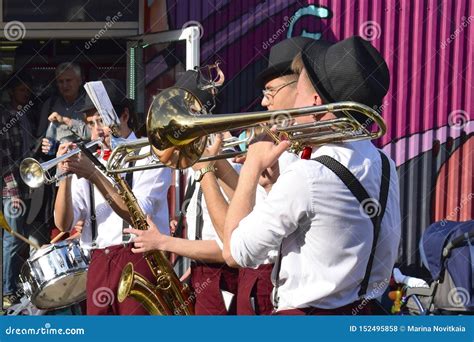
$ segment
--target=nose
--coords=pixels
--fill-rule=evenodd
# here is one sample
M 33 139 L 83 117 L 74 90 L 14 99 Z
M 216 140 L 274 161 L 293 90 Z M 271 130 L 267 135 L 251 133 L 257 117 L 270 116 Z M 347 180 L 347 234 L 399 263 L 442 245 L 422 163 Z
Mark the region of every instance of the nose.
M 267 107 L 267 109 L 270 105 L 270 102 L 268 98 L 265 96 L 264 95 L 261 101 L 261 106 L 263 107 Z

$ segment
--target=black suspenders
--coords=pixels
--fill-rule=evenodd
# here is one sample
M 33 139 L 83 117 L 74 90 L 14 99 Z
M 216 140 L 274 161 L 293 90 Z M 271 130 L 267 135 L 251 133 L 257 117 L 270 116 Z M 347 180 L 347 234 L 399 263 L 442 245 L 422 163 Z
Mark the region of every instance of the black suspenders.
M 358 179 L 343 165 L 331 157 L 325 155 L 317 157 L 314 160 L 319 162 L 335 173 L 347 187 L 360 203 L 362 208 L 367 216 L 371 219 L 373 227 L 373 238 L 371 250 L 364 277 L 360 285 L 360 289 L 358 294 L 360 299 L 366 295 L 375 254 L 378 238 L 380 231 L 382 219 L 384 215 L 387 203 L 390 180 L 390 164 L 388 159 L 383 153 L 379 151 L 382 162 L 382 173 L 379 200 L 372 199 Z M 275 265 L 276 271 L 276 279 L 274 295 L 274 303 L 277 308 L 278 302 L 278 291 L 282 252 L 282 243 L 279 249 L 279 253 L 277 261 Z
M 314 159 L 327 167 L 337 175 L 343 182 L 360 203 L 362 208 L 366 214 L 371 219 L 373 226 L 373 238 L 370 256 L 366 268 L 365 275 L 360 285 L 359 296 L 361 298 L 366 295 L 367 290 L 374 259 L 378 238 L 380 231 L 382 219 L 384 215 L 387 203 L 390 178 L 390 166 L 388 158 L 383 153 L 379 151 L 382 162 L 382 175 L 381 180 L 379 200 L 371 198 L 365 189 L 356 177 L 343 165 L 334 159 L 328 156 L 321 156 Z

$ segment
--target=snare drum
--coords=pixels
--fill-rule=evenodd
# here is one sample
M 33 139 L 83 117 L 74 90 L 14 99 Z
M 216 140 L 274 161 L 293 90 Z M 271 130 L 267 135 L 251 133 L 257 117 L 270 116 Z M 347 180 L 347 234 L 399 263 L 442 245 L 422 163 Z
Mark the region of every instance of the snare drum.
M 76 239 L 72 241 L 62 241 L 39 250 L 31 257 L 27 261 L 22 269 L 20 277 L 21 284 L 25 294 L 31 301 L 34 305 L 40 309 L 57 309 L 69 306 L 79 302 L 86 298 L 86 282 L 89 257 L 82 249 Z

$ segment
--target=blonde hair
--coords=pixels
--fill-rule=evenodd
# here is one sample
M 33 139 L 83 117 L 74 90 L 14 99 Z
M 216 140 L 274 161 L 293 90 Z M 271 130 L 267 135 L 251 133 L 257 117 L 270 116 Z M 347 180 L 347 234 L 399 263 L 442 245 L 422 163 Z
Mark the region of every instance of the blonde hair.
M 304 65 L 301 52 L 299 52 L 294 58 L 291 65 L 291 70 L 292 68 L 293 73 L 299 76 L 303 70 L 304 69 Z

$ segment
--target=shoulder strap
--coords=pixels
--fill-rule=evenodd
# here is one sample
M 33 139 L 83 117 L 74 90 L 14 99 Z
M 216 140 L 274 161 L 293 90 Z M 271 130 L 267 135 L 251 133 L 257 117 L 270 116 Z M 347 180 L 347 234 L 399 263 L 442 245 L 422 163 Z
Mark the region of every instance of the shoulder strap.
M 189 203 L 195 190 L 196 184 L 192 177 L 191 177 L 188 183 L 184 197 L 182 202 L 183 204 L 180 209 L 176 231 L 174 232 L 174 236 L 181 237 L 182 234 L 184 229 L 184 221 Z
M 382 160 L 382 174 L 380 190 L 379 202 L 371 198 L 365 189 L 356 177 L 343 165 L 334 159 L 326 155 L 318 157 L 314 159 L 327 167 L 337 175 L 343 182 L 358 200 L 366 213 L 371 219 L 374 229 L 372 246 L 365 274 L 360 286 L 359 297 L 365 296 L 367 289 L 370 275 L 372 267 L 382 219 L 384 214 L 387 202 L 390 179 L 390 166 L 388 158 L 381 152 L 380 153 Z M 279 279 L 281 266 L 282 250 L 283 242 L 280 246 L 278 256 L 275 264 L 276 278 L 273 301 L 276 308 L 278 304 L 279 299 L 278 295 Z
M 130 224 L 127 221 L 123 220 L 122 221 L 122 243 L 125 243 L 123 244 L 130 242 L 131 236 L 131 234 L 127 233 L 126 234 L 123 230 L 127 228 Z M 129 172 L 127 173 L 126 174 L 125 179 L 131 190 L 133 186 L 133 172 Z M 133 167 L 135 163 L 134 162 L 130 162 L 128 166 Z
M 203 194 L 202 189 L 203 188 L 199 187 L 197 198 L 196 207 L 196 223 L 195 240 L 202 240 L 203 221 L 202 204 L 202 200 Z
M 381 180 L 379 200 L 370 197 L 366 190 L 355 176 L 343 165 L 331 157 L 325 155 L 312 159 L 321 163 L 335 173 L 347 187 L 360 203 L 366 215 L 371 219 L 373 226 L 373 240 L 370 254 L 366 269 L 365 275 L 361 283 L 358 297 L 362 297 L 366 294 L 373 262 L 382 220 L 385 212 L 387 202 L 390 179 L 390 166 L 388 158 L 383 153 L 379 151 L 382 162 L 382 175 Z
M 96 217 L 95 204 L 95 200 L 94 185 L 89 180 L 89 186 L 90 206 L 90 211 L 91 231 L 91 238 L 92 244 L 93 246 L 97 237 L 97 226 Z

